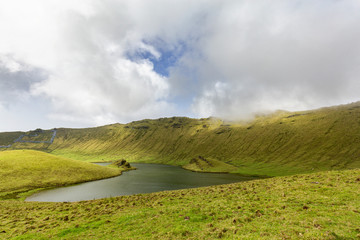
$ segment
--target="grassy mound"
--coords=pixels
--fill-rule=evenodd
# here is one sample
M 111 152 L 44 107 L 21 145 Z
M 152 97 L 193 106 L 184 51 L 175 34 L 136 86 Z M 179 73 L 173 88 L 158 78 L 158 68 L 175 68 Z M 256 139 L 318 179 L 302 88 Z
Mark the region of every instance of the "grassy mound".
M 232 239 L 356 239 L 360 237 L 360 170 L 344 170 L 282 177 L 201 188 L 128 196 L 74 203 L 37 203 L 13 201 L 0 201 L 0 238 L 7 239 L 164 239 L 213 239 L 217 238 Z
M 129 162 L 128 162 L 124 159 L 119 159 L 121 160 L 117 160 L 113 162 L 109 165 L 107 166 L 110 167 L 120 169 L 122 171 L 136 170 L 136 168 L 131 166 Z
M 108 168 L 92 164 L 64 158 L 52 155 L 47 153 L 31 150 L 15 150 L 11 151 L 4 151 L 0 152 L 0 198 L 13 197 L 18 193 L 40 188 L 60 186 L 76 183 L 115 176 L 121 174 L 120 170 Z
M 202 172 L 232 172 L 236 170 L 237 169 L 236 167 L 214 159 L 207 159 L 201 156 L 192 159 L 189 163 L 189 164 L 184 165 L 183 168 L 188 170 Z

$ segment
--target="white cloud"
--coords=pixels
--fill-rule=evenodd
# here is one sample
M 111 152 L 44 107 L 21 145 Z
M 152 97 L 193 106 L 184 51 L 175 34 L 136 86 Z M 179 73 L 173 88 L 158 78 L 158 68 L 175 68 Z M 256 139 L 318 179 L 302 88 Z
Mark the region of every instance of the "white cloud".
M 56 111 L 52 116 L 54 118 L 60 117 L 65 120 L 102 124 L 118 121 L 128 121 L 134 119 L 134 117 L 141 117 L 145 116 L 154 117 L 164 115 L 164 109 L 171 109 L 170 104 L 164 104 L 164 100 L 168 93 L 168 88 L 167 79 L 157 74 L 153 71 L 151 62 L 145 61 L 137 63 L 124 59 L 118 59 L 108 68 L 108 72 L 95 66 L 98 64 L 89 62 L 90 69 L 72 69 L 66 74 L 51 77 L 48 81 L 34 85 L 32 92 L 37 95 L 43 94 L 50 96 Z
M 27 64 L 41 69 L 49 75 L 45 81 L 33 81 L 28 90 L 31 95 L 49 99 L 53 106 L 50 118 L 96 125 L 119 121 L 127 121 L 145 117 L 159 117 L 172 111 L 172 105 L 164 101 L 168 94 L 168 86 L 167 79 L 153 71 L 153 64 L 146 60 L 130 61 L 126 56 L 127 52 L 136 49 L 149 52 L 156 58 L 160 58 L 160 54 L 155 47 L 144 43 L 142 33 L 132 27 L 131 16 L 127 15 L 123 7 L 127 4 L 116 1 L 80 1 L 75 4 L 71 1 L 32 1 L 4 2 L 1 7 L 3 24 L 0 23 L 0 30 L 6 37 L 0 40 L 0 55 L 4 59 L 5 67 L 10 71 L 21 71 L 16 63 L 6 60 L 4 56 L 11 54 Z M 8 78 L 1 81 L 9 81 Z
M 13 73 L 17 72 L 22 71 L 24 70 L 19 62 L 18 62 L 12 58 L 11 58 L 7 56 L 0 56 L 0 68 L 5 68 L 8 72 Z
M 223 4 L 221 10 L 208 21 L 212 28 L 207 37 L 200 40 L 196 48 L 200 53 L 201 59 L 187 59 L 196 63 L 202 87 L 201 94 L 196 97 L 193 105 L 193 109 L 208 109 L 207 114 L 229 117 L 242 117 L 258 111 L 284 109 L 294 110 L 348 102 L 358 100 L 360 87 L 359 75 L 360 55 L 360 31 L 356 24 L 360 21 L 360 15 L 356 14 L 360 5 L 350 1 L 315 1 L 310 2 L 298 1 L 232 1 L 232 4 Z M 223 97 L 219 96 L 216 83 L 220 81 L 225 82 L 228 87 Z

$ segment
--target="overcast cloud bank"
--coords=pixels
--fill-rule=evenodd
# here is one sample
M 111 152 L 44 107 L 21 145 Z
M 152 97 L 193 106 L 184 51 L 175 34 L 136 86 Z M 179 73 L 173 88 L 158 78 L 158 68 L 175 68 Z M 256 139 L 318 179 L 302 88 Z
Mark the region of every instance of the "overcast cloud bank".
M 359 1 L 334 1 L 330 0 L 306 1 L 265 0 L 221 1 L 174 1 L 162 0 L 144 1 L 86 0 L 80 1 L 31 0 L 0 0 L 0 124 L 0 131 L 43 127 L 72 126 L 91 126 L 150 118 L 178 115 L 197 117 L 214 116 L 231 119 L 247 118 L 255 113 L 280 109 L 298 110 L 350 102 L 359 100 L 360 52 L 360 5 Z M 23 117 L 31 114 L 25 123 Z

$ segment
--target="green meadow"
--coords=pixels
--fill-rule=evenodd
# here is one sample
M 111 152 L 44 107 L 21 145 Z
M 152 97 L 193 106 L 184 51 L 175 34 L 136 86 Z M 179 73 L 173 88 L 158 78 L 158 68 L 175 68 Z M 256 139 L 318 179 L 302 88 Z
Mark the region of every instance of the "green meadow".
M 117 197 L 105 199 L 70 203 L 44 203 L 13 201 L 0 201 L 0 238 L 5 239 L 221 239 L 360 239 L 360 170 L 342 170 L 289 176 L 201 188 Z
M 65 158 L 38 151 L 30 150 L 13 150 L 0 152 L 0 199 L 25 197 L 28 192 L 51 187 L 58 187 L 72 184 L 82 182 L 100 179 L 116 176 L 121 174 L 120 169 L 109 168 Z
M 126 124 L 117 124 L 85 129 L 57 129 L 57 134 L 53 143 L 46 143 L 52 135 L 52 130 L 46 130 L 35 136 L 30 132 L 0 133 L 0 146 L 13 145 L 9 148 L 0 148 L 0 228 L 0 239 L 213 239 L 217 238 L 232 239 L 360 239 L 360 102 L 346 105 L 301 112 L 279 111 L 269 115 L 258 115 L 255 119 L 239 122 L 226 121 L 214 118 L 196 119 L 178 117 L 139 121 Z M 145 194 L 71 203 L 49 203 L 23 202 L 24 196 L 40 189 L 61 186 L 119 175 L 123 169 L 97 166 L 87 162 L 113 161 L 125 158 L 128 162 L 159 163 L 180 166 L 188 170 L 206 172 L 221 172 L 272 177 L 258 180 L 218 186 Z M 46 141 L 41 143 L 23 142 L 12 142 L 23 133 L 27 141 Z

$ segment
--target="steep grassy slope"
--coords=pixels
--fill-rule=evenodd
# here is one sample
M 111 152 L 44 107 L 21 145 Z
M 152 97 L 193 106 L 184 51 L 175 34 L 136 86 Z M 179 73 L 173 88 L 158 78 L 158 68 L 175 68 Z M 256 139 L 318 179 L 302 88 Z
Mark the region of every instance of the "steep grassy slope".
M 0 146 L 7 146 L 13 144 L 14 140 L 18 138 L 21 134 L 24 134 L 21 132 L 2 132 L 4 133 L 0 133 Z
M 345 170 L 281 177 L 210 187 L 128 196 L 74 203 L 37 203 L 13 201 L 0 201 L 0 239 L 214 239 L 219 238 L 230 239 L 360 239 L 360 170 Z
M 81 160 L 90 161 L 112 160 L 124 158 L 130 161 L 163 163 L 184 166 L 194 170 L 205 171 L 221 171 L 274 176 L 334 169 L 350 169 L 360 167 L 360 103 L 303 112 L 280 112 L 267 116 L 260 116 L 250 122 L 227 122 L 217 119 L 166 118 L 155 120 L 146 120 L 130 123 L 125 125 L 117 124 L 102 127 L 85 129 L 59 129 L 53 144 L 47 146 L 29 143 L 15 143 L 12 148 L 37 148 L 58 155 Z M 208 161 L 192 161 L 201 157 Z
M 115 176 L 121 173 L 119 169 L 109 168 L 56 156 L 46 153 L 30 150 L 15 150 L 0 152 L 0 199 L 3 198 L 14 197 L 19 193 L 25 192 L 30 190 L 47 187 L 52 187 L 59 186 L 109 177 Z

